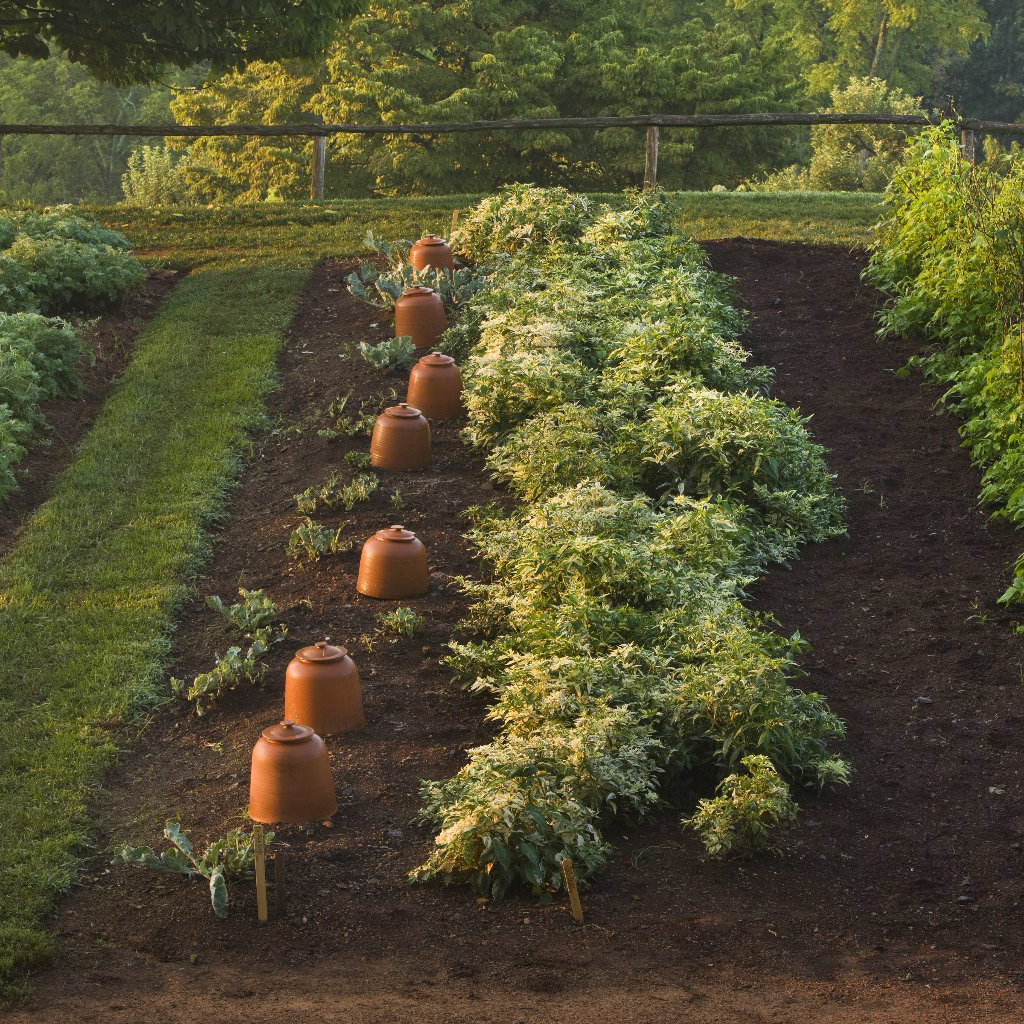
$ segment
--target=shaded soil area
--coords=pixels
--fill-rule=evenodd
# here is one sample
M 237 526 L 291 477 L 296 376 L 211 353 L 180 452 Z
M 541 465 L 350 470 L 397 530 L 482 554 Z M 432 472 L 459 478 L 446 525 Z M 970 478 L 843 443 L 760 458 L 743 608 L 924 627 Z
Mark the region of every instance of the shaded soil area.
M 263 588 L 279 603 L 292 635 L 274 654 L 262 689 L 240 688 L 202 719 L 168 708 L 151 723 L 99 804 L 99 850 L 119 839 L 154 842 L 165 818 L 179 818 L 197 837 L 210 838 L 244 821 L 250 751 L 260 729 L 280 716 L 284 667 L 293 649 L 325 633 L 349 647 L 362 672 L 369 727 L 359 735 L 328 740 L 342 807 L 329 826 L 279 830 L 276 846 L 288 851 L 288 910 L 260 927 L 251 886 L 235 885 L 226 922 L 213 917 L 203 885 L 107 866 L 107 852 L 92 859 L 90 883 L 66 899 L 52 924 L 61 948 L 58 966 L 38 979 L 36 1004 L 12 1019 L 132 1022 L 142 1014 L 172 1021 L 344 1018 L 378 1022 L 544 1021 L 1003 1022 L 1022 1014 L 1020 902 L 1024 894 L 1024 791 L 1020 776 L 1024 706 L 1017 618 L 994 605 L 1022 538 L 977 509 L 978 482 L 949 418 L 933 415 L 934 394 L 893 374 L 908 352 L 876 342 L 871 314 L 878 297 L 859 283 L 864 258 L 841 249 L 738 240 L 708 245 L 715 267 L 738 277 L 743 300 L 756 316 L 746 341 L 758 360 L 778 366 L 778 394 L 807 413 L 849 502 L 850 536 L 807 551 L 792 569 L 775 569 L 755 590 L 756 604 L 811 641 L 805 685 L 824 693 L 850 726 L 843 750 L 857 770 L 849 789 L 803 799 L 802 825 L 785 839 L 782 855 L 737 865 L 707 863 L 672 815 L 636 831 L 608 830 L 616 852 L 586 897 L 586 925 L 576 928 L 563 905 L 516 899 L 487 904 L 464 889 L 407 885 L 406 874 L 429 850 L 430 831 L 416 822 L 419 779 L 447 777 L 463 763 L 467 747 L 487 739 L 484 703 L 455 686 L 439 660 L 466 607 L 451 576 L 476 570 L 462 538 L 465 508 L 497 497 L 452 424 L 435 429 L 437 467 L 426 474 L 380 475 L 380 491 L 349 514 L 322 517 L 357 542 L 355 550 L 304 566 L 286 558 L 285 545 L 297 519 L 292 495 L 336 471 L 346 478 L 357 472 L 343 456 L 368 449 L 366 435 L 331 437 L 331 402 L 351 391 L 344 413 L 376 413 L 403 381 L 381 377 L 352 351 L 352 342 L 389 333 L 384 316 L 353 302 L 342 285 L 346 266 L 326 263 L 314 275 L 282 358 L 282 386 L 271 403 L 275 428 L 259 441 L 178 635 L 175 673 L 184 676 L 206 668 L 232 635 L 202 603 L 206 593 L 228 598 L 238 586 Z M 428 546 L 433 570 L 431 595 L 417 602 L 373 602 L 354 592 L 358 543 L 392 521 L 414 528 Z M 378 616 L 400 603 L 411 605 L 427 620 L 422 635 L 395 640 L 380 633 Z
M 133 354 L 135 339 L 182 276 L 181 271 L 150 271 L 141 288 L 122 305 L 99 314 L 94 322 L 81 330 L 95 357 L 94 364 L 83 360 L 79 370 L 83 388 L 79 397 L 52 399 L 40 407 L 46 424 L 34 440 L 28 452 L 15 469 L 21 486 L 0 507 L 0 550 L 14 541 L 21 527 L 38 506 L 48 498 L 53 481 L 72 459 L 78 443 L 95 421 L 111 389 L 123 373 Z

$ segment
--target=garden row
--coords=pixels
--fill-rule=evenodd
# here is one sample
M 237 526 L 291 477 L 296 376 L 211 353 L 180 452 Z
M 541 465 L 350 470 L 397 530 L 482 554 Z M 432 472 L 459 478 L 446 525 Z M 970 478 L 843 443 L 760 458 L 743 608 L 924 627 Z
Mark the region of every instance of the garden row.
M 46 315 L 117 298 L 142 282 L 143 267 L 128 253 L 128 241 L 120 234 L 58 209 L 48 213 L 10 212 L 0 216 L 0 503 L 18 486 L 14 469 L 25 453 L 30 438 L 45 423 L 39 407 L 50 398 L 76 396 L 80 385 L 77 369 L 80 359 L 90 354 L 70 322 Z
M 886 191 L 884 213 L 877 232 L 867 276 L 891 300 L 881 316 L 883 335 L 923 334 L 936 344 L 913 362 L 928 376 L 946 387 L 944 399 L 964 421 L 960 433 L 976 464 L 984 470 L 982 498 L 1017 526 L 1024 524 L 1024 205 L 1024 158 L 1013 152 L 975 166 L 964 159 L 954 128 L 948 124 L 927 131 L 913 141 L 904 163 Z M 1003 603 L 1024 601 L 1024 558 L 1016 564 L 1015 579 L 1003 595 Z
M 496 741 L 471 751 L 468 764 L 449 781 L 425 784 L 426 816 L 440 827 L 433 852 L 415 876 L 467 880 L 494 897 L 523 882 L 537 892 L 561 888 L 561 862 L 568 856 L 584 878 L 602 866 L 608 850 L 600 826 L 610 812 L 639 819 L 665 802 L 690 807 L 711 782 L 719 789 L 688 818 L 712 855 L 751 852 L 769 845 L 773 827 L 793 822 L 797 810 L 789 786 L 844 782 L 849 768 L 827 748 L 844 729 L 819 696 L 792 687 L 800 638 L 782 639 L 743 606 L 744 589 L 770 564 L 791 558 L 801 544 L 843 532 L 842 506 L 821 455 L 796 413 L 766 396 L 771 373 L 746 366 L 747 355 L 736 340 L 744 325 L 727 280 L 711 272 L 699 247 L 671 231 L 671 210 L 663 197 L 641 197 L 619 212 L 562 191 L 514 188 L 481 203 L 460 226 L 455 243 L 477 274 L 457 295 L 459 316 L 440 346 L 466 362 L 467 436 L 521 503 L 512 514 L 480 509 L 472 539 L 492 574 L 490 583 L 462 582 L 476 602 L 469 621 L 479 640 L 454 646 L 449 663 L 475 690 L 496 696 L 489 716 L 502 726 Z

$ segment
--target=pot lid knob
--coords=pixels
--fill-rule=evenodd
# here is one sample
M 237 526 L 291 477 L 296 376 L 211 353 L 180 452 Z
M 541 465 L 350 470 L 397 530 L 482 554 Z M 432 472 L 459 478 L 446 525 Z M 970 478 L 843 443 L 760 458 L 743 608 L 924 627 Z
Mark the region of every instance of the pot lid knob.
M 435 294 L 433 289 L 420 285 L 410 285 L 403 290 L 402 294 L 403 296 L 416 295 L 431 295 Z
M 448 366 L 456 364 L 454 358 L 448 355 L 435 351 L 421 358 L 420 362 L 429 366 Z
M 385 410 L 385 414 L 392 417 L 401 418 L 417 418 L 421 416 L 420 410 L 403 402 L 393 407 L 389 407 Z
M 339 661 L 347 655 L 347 650 L 343 647 L 329 645 L 329 638 L 325 638 L 310 646 L 305 647 L 296 652 L 296 657 L 300 660 L 307 663 L 329 663 Z
M 306 741 L 314 735 L 312 728 L 297 724 L 290 720 L 285 719 L 278 724 L 269 727 L 263 730 L 261 736 L 272 743 L 297 743 Z
M 389 527 L 376 533 L 377 538 L 385 541 L 406 543 L 416 539 L 415 534 L 411 531 L 407 530 L 401 525 L 396 524 Z

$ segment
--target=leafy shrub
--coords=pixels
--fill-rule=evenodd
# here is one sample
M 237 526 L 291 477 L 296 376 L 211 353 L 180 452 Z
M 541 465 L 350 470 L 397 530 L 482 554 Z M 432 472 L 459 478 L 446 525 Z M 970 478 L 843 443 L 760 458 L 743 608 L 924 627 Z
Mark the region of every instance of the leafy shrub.
M 743 590 L 769 562 L 793 557 L 800 544 L 842 533 L 842 507 L 822 458 L 799 415 L 766 397 L 771 371 L 750 367 L 738 337 L 747 319 L 735 308 L 732 284 L 712 271 L 699 247 L 670 233 L 664 199 L 640 196 L 625 210 L 609 211 L 561 191 L 517 187 L 485 201 L 463 221 L 458 244 L 477 263 L 484 282 L 449 333 L 471 346 L 464 369 L 469 439 L 485 452 L 488 468 L 525 501 L 513 512 L 479 511 L 471 537 L 489 570 L 485 581 L 459 581 L 474 601 L 465 625 L 476 637 L 454 645 L 448 662 L 472 689 L 494 695 L 489 715 L 502 729 L 495 741 L 470 751 L 469 762 L 452 780 L 424 783 L 425 817 L 438 826 L 434 850 L 413 877 L 464 880 L 497 897 L 519 881 L 540 894 L 560 888 L 560 858 L 571 857 L 582 879 L 599 869 L 606 854 L 601 822 L 610 812 L 639 818 L 657 803 L 659 788 L 710 776 L 727 780 L 750 756 L 762 756 L 778 780 L 778 787 L 728 784 L 721 794 L 743 794 L 732 847 L 743 849 L 756 818 L 764 828 L 785 823 L 790 784 L 845 783 L 847 766 L 827 749 L 844 728 L 819 695 L 794 688 L 800 639 L 785 640 L 742 605 Z M 747 774 L 761 782 L 768 771 L 750 761 Z
M 129 865 L 155 871 L 181 875 L 188 879 L 203 878 L 208 882 L 212 908 L 219 918 L 227 918 L 228 892 L 227 878 L 247 879 L 253 877 L 255 851 L 252 835 L 239 829 L 230 830 L 223 838 L 211 842 L 202 854 L 197 853 L 178 823 L 168 821 L 164 829 L 164 837 L 172 846 L 158 855 L 151 847 L 122 846 L 112 862 L 115 866 Z M 266 845 L 274 840 L 274 832 L 267 832 L 264 839 Z
M 747 774 L 731 774 L 719 784 L 719 795 L 712 799 L 701 800 L 694 815 L 683 822 L 699 832 L 709 857 L 721 857 L 728 854 L 749 856 L 771 847 L 774 834 L 779 827 L 794 823 L 797 816 L 797 808 L 786 786 L 768 757 L 761 755 L 750 755 L 741 762 Z
M 77 395 L 80 384 L 77 367 L 79 359 L 89 353 L 71 326 L 62 320 L 48 318 L 32 313 L 0 314 L 0 503 L 18 486 L 13 468 L 25 453 L 27 443 L 34 429 L 43 423 L 40 404 L 53 397 Z
M 102 228 L 84 217 L 69 214 L 63 207 L 45 213 L 5 213 L 0 217 L 0 312 L 10 313 L 28 311 L 55 312 L 86 302 L 112 301 L 139 285 L 144 277 L 143 267 L 128 253 L 128 241 L 119 233 Z
M 183 161 L 176 161 L 168 149 L 161 145 L 143 145 L 132 152 L 128 159 L 127 168 L 121 180 L 124 205 L 138 207 L 156 207 L 174 205 L 193 205 L 194 198 L 188 188 Z
M 878 228 L 866 277 L 887 295 L 888 303 L 880 315 L 882 336 L 925 334 L 935 345 L 914 363 L 930 378 L 944 384 L 944 398 L 962 420 L 961 434 L 974 462 L 983 469 L 982 501 L 998 506 L 999 514 L 1018 525 L 1024 524 L 1024 449 L 1020 429 L 1020 411 L 1024 396 L 1024 208 L 1019 200 L 1024 188 L 1024 157 L 1007 154 L 989 164 L 973 167 L 963 159 L 954 127 L 948 124 L 925 132 L 911 146 L 906 161 L 885 193 L 885 212 Z M 1024 601 L 1024 555 L 1016 565 L 1014 581 L 1000 599 L 1006 603 Z
M 765 190 L 832 191 L 883 191 L 899 164 L 910 139 L 920 130 L 916 126 L 880 125 L 821 125 L 811 129 L 811 158 L 808 168 L 791 167 L 770 176 L 756 188 Z M 877 77 L 853 78 L 845 87 L 833 89 L 829 113 L 853 114 L 870 113 L 905 115 L 924 115 L 920 98 L 915 98 Z

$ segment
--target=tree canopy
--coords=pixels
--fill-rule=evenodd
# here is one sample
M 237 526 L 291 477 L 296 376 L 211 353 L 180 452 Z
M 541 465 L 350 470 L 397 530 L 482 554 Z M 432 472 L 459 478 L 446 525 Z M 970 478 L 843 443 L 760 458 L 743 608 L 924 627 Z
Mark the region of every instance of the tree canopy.
M 169 66 L 181 68 L 208 63 L 216 69 L 234 68 L 245 62 L 315 54 L 328 45 L 340 20 L 356 12 L 360 0 L 133 0 L 0 0 L 0 49 L 10 55 L 44 58 L 57 48 L 101 79 L 120 84 L 157 80 Z

